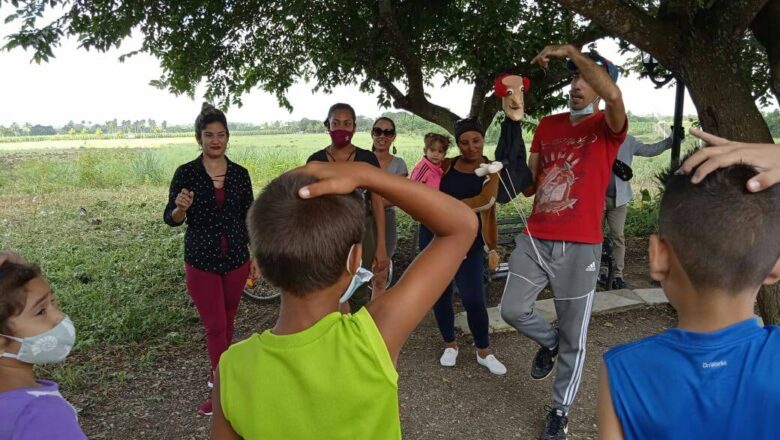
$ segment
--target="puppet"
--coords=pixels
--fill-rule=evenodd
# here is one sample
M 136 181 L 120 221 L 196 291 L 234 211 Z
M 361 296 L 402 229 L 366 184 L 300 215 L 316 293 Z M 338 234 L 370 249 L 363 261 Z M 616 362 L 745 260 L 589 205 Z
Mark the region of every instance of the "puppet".
M 498 143 L 495 153 L 495 160 L 503 165 L 500 176 L 502 183 L 499 187 L 498 202 L 504 204 L 509 202 L 531 184 L 532 176 L 527 164 L 526 150 L 522 135 L 521 121 L 524 116 L 524 93 L 530 89 L 530 81 L 526 78 L 512 74 L 504 74 L 496 78 L 494 85 L 494 94 L 502 99 L 502 108 L 506 116 L 502 124 Z

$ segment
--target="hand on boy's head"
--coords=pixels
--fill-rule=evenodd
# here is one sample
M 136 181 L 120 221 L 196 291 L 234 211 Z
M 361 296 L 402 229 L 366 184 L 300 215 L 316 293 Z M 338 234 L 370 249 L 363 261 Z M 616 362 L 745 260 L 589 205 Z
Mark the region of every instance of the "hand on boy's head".
M 305 199 L 332 194 L 348 194 L 352 192 L 357 188 L 364 187 L 368 177 L 371 173 L 378 172 L 377 168 L 365 163 L 354 162 L 344 163 L 333 163 L 311 162 L 305 166 L 298 169 L 297 171 L 308 174 L 318 179 L 318 182 L 306 186 L 301 188 L 298 193 L 301 198 Z
M 7 262 L 11 263 L 20 264 L 25 264 L 26 262 L 21 256 L 12 251 L 8 250 L 2 250 L 0 253 L 0 267 Z
M 689 174 L 694 171 L 691 182 L 698 183 L 715 170 L 737 164 L 750 165 L 759 173 L 747 182 L 747 189 L 753 192 L 760 191 L 780 182 L 780 146 L 772 144 L 740 143 L 716 136 L 698 129 L 692 128 L 689 133 L 703 141 L 709 146 L 698 151 L 685 161 L 677 172 L 679 174 Z

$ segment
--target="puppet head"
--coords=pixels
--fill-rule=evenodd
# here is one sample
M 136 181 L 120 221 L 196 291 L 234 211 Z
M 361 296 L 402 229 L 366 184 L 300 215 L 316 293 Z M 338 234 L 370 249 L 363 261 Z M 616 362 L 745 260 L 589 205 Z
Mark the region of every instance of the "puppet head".
M 496 96 L 501 97 L 503 110 L 508 118 L 514 121 L 519 121 L 523 119 L 524 113 L 524 98 L 523 93 L 530 89 L 530 80 L 521 76 L 512 74 L 501 74 L 495 81 L 494 88 Z

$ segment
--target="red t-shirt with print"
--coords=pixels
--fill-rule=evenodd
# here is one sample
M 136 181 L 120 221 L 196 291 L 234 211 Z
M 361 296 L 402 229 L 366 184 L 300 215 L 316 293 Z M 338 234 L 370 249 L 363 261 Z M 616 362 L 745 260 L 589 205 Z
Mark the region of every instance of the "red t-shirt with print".
M 603 242 L 602 223 L 606 191 L 618 151 L 627 133 L 627 121 L 621 132 L 615 133 L 608 127 L 603 111 L 599 112 L 575 126 L 571 125 L 568 112 L 546 117 L 541 120 L 535 133 L 530 152 L 539 154 L 540 171 L 537 177 L 537 187 L 532 215 L 528 220 L 528 229 L 533 237 L 550 240 L 597 244 Z

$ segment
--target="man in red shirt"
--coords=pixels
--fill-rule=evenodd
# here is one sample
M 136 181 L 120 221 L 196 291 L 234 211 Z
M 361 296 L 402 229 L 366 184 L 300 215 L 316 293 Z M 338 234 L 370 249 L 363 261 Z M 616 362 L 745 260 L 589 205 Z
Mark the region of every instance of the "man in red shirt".
M 539 381 L 549 376 L 557 359 L 559 364 L 553 388 L 553 401 L 541 439 L 559 440 L 567 437 L 567 414 L 577 392 L 585 358 L 587 329 L 595 293 L 603 237 L 601 226 L 604 207 L 604 198 L 614 161 L 627 132 L 627 119 L 621 93 L 615 82 L 618 75 L 617 67 L 594 52 L 584 54 L 572 45 L 548 46 L 532 61 L 546 68 L 550 60 L 568 58 L 567 66 L 573 73 L 570 91 L 569 112 L 548 116 L 540 121 L 533 139 L 529 164 L 533 177 L 533 184 L 523 192 L 528 196 L 535 194 L 534 209 L 509 261 L 509 273 L 501 305 L 501 318 L 541 346 L 532 363 L 531 377 Z M 540 292 L 549 283 L 553 291 L 559 328 L 554 328 L 534 311 L 533 305 Z M 598 108 L 602 100 L 606 104 L 603 112 Z

